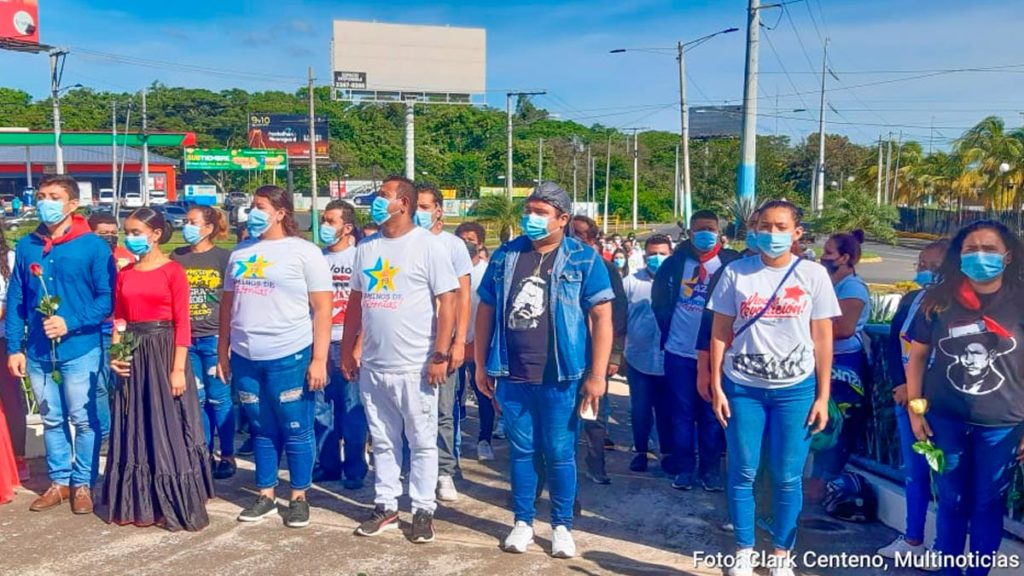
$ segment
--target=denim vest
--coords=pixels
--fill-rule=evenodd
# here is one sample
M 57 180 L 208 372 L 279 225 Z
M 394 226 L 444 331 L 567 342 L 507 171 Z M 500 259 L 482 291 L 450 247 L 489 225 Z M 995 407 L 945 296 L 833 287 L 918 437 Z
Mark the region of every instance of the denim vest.
M 587 367 L 589 341 L 587 315 L 592 306 L 613 300 L 614 296 L 606 267 L 595 250 L 567 236 L 557 250 L 549 287 L 549 312 L 553 326 L 555 361 L 559 381 L 571 381 L 581 379 Z M 494 328 L 486 365 L 488 375 L 498 378 L 509 377 L 509 368 L 506 323 L 508 300 L 519 254 L 533 250 L 531 241 L 526 236 L 519 236 L 494 252 L 478 291 L 482 302 L 495 308 Z

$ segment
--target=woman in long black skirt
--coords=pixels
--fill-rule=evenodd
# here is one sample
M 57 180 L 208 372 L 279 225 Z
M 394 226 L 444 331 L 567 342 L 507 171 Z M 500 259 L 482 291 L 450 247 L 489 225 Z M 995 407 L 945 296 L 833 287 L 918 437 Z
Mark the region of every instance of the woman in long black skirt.
M 196 379 L 187 361 L 187 354 L 191 341 L 189 318 L 189 288 L 183 267 L 168 258 L 158 247 L 170 237 L 170 229 L 160 213 L 148 208 L 139 208 L 125 221 L 126 247 L 141 259 L 118 273 L 116 288 L 114 344 L 133 340 L 136 346 L 127 362 L 112 357 L 111 367 L 120 378 L 112 398 L 112 419 L 103 495 L 107 523 L 142 526 L 158 525 L 170 531 L 184 530 L 197 531 L 208 525 L 209 519 L 205 507 L 206 501 L 213 496 L 213 483 L 197 392 Z

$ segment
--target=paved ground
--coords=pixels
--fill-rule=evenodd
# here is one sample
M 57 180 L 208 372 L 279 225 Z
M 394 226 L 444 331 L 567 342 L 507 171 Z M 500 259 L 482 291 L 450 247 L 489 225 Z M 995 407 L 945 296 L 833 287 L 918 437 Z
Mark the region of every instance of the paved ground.
M 506 443 L 496 440 L 497 461 L 483 464 L 476 462 L 474 436 L 465 436 L 464 480 L 458 483 L 463 497 L 454 504 L 441 507 L 436 515 L 437 542 L 418 546 L 405 539 L 407 528 L 373 539 L 354 537 L 351 532 L 372 506 L 372 487 L 346 492 L 335 482 L 316 487 L 309 498 L 314 507 L 311 527 L 298 530 L 286 529 L 276 517 L 255 525 L 236 523 L 235 515 L 252 498 L 252 466 L 246 462 L 234 480 L 218 484 L 218 498 L 209 503 L 212 524 L 200 533 L 168 533 L 158 529 L 108 526 L 94 516 L 75 517 L 66 506 L 43 514 L 26 511 L 34 495 L 24 490 L 13 503 L 0 508 L 0 575 L 11 576 L 106 574 L 160 575 L 178 573 L 192 576 L 253 574 L 336 575 L 462 574 L 643 575 L 717 574 L 721 571 L 695 567 L 692 559 L 696 551 L 710 553 L 731 551 L 731 535 L 720 529 L 727 516 L 723 494 L 672 491 L 668 478 L 658 472 L 639 474 L 629 472 L 628 402 L 623 385 L 613 383 L 612 434 L 618 448 L 608 454 L 612 486 L 583 485 L 580 497 L 584 512 L 575 529 L 579 558 L 565 562 L 548 558 L 550 527 L 537 521 L 538 546 L 522 556 L 503 553 L 497 547 L 509 528 Z M 886 527 L 842 524 L 811 513 L 804 519 L 799 548 L 824 553 L 869 553 L 895 536 Z M 45 490 L 43 461 L 34 461 L 30 490 Z M 872 574 L 880 571 L 826 569 L 803 572 L 822 575 Z M 470 405 L 465 433 L 475 433 L 475 408 Z M 539 519 L 548 517 L 546 495 L 539 508 Z

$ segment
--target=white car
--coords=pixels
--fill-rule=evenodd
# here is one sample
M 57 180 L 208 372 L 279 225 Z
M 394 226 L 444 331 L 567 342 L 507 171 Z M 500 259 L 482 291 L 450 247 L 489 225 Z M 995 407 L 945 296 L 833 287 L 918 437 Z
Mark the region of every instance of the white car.
M 114 204 L 115 200 L 115 195 L 113 189 L 109 188 L 101 188 L 99 191 L 98 203 L 102 205 L 105 204 Z
M 142 195 L 138 192 L 126 192 L 123 198 L 122 203 L 124 207 L 133 208 L 143 207 Z
M 168 200 L 165 192 L 163 191 L 151 190 L 149 197 L 149 204 L 153 206 L 160 205 L 164 205 L 168 203 Z

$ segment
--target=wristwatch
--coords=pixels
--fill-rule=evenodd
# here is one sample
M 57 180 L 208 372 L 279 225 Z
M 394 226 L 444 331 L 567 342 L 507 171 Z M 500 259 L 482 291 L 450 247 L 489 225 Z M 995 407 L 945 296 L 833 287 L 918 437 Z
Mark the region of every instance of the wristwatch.
M 925 415 L 928 410 L 929 404 L 927 399 L 923 398 L 916 398 L 908 401 L 908 409 L 914 414 L 920 416 Z
M 431 358 L 431 364 L 445 364 L 449 362 L 451 358 L 451 355 L 447 353 L 435 352 Z

